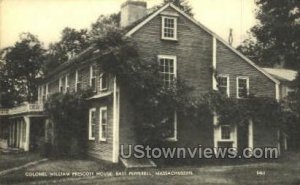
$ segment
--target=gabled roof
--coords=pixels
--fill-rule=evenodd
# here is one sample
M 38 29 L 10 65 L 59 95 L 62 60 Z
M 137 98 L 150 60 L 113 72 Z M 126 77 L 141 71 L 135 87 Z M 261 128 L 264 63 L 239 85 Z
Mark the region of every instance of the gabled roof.
M 277 79 L 281 81 L 286 81 L 290 82 L 296 79 L 297 75 L 298 75 L 297 71 L 287 69 L 273 68 L 263 68 L 264 70 Z
M 134 27 L 129 30 L 125 35 L 126 36 L 131 36 L 149 22 L 162 12 L 167 8 L 170 7 L 172 8 L 188 19 L 199 27 L 204 30 L 212 36 L 216 38 L 217 40 L 223 44 L 233 52 L 243 59 L 245 61 L 255 68 L 257 70 L 263 74 L 272 81 L 276 83 L 276 84 L 280 84 L 280 81 L 278 80 L 268 73 L 262 68 L 258 66 L 253 62 L 234 48 L 228 44 L 228 43 L 215 33 L 213 32 L 205 26 L 187 14 L 171 3 L 168 3 L 149 16 L 148 16 L 145 18 L 138 24 Z
M 276 84 L 280 84 L 280 81 L 268 73 L 262 68 L 258 66 L 253 62 L 234 48 L 219 36 L 213 32 L 205 26 L 187 14 L 171 3 L 166 4 L 150 14 L 139 20 L 135 22 L 127 27 L 123 28 L 124 34 L 124 35 L 129 37 L 131 36 L 149 22 L 162 12 L 167 8 L 170 7 L 172 8 L 188 19 L 202 29 L 215 38 L 229 49 L 240 57 L 246 62 L 252 66 L 257 70 L 263 74 L 272 81 L 276 83 Z M 89 53 L 93 50 L 93 46 L 90 46 L 89 48 L 85 50 L 78 54 L 75 58 L 70 60 L 56 68 L 51 74 L 50 74 L 46 76 L 48 77 L 58 72 L 63 70 L 67 67 L 79 60 L 85 53 Z

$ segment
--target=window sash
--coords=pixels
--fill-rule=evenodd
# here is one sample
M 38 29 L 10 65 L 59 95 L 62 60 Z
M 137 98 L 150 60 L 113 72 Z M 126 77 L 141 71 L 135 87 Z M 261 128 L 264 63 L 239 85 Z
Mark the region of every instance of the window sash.
M 103 91 L 108 89 L 108 74 L 106 73 L 102 73 L 100 76 L 100 82 L 99 87 L 100 85 L 100 91 Z
M 63 89 L 62 78 L 59 78 L 59 92 L 63 92 Z
M 65 77 L 65 93 L 68 93 L 69 91 L 69 77 L 68 73 Z
M 89 110 L 89 140 L 95 140 L 95 132 L 96 128 L 95 130 L 96 124 L 96 110 L 97 109 L 93 108 Z
M 230 86 L 229 75 L 221 75 L 219 76 L 218 77 L 218 89 L 220 93 L 225 94 L 225 92 L 228 98 L 230 95 Z
M 164 86 L 169 88 L 175 80 L 177 75 L 176 72 L 177 71 L 176 56 L 162 56 L 162 55 L 158 57 L 159 63 L 159 72 L 162 78 L 162 79 Z
M 221 125 L 221 140 L 231 140 L 231 129 L 230 125 Z
M 90 86 L 93 90 L 95 93 L 97 91 L 96 86 L 96 75 L 95 66 L 91 65 L 90 68 Z
M 237 98 L 247 98 L 249 95 L 249 78 L 247 77 L 237 77 Z
M 175 17 L 168 17 L 162 16 L 162 38 L 165 39 L 176 40 L 177 38 L 177 18 Z
M 100 107 L 99 116 L 99 140 L 102 141 L 106 141 L 107 137 L 107 130 L 108 120 L 108 116 L 107 107 Z
M 81 90 L 81 87 L 82 75 L 79 70 L 76 70 L 75 79 L 75 92 L 77 92 Z

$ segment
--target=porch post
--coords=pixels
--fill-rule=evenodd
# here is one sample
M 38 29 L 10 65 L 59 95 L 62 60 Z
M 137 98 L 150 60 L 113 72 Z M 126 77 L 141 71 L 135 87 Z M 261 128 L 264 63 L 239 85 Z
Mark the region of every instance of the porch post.
M 281 154 L 281 147 L 280 140 L 281 136 L 280 129 L 277 129 L 277 146 L 279 157 Z
M 26 116 L 24 116 L 25 126 L 26 131 L 25 132 L 25 138 L 24 147 L 24 151 L 29 151 L 30 145 L 30 117 Z
M 12 133 L 12 146 L 15 147 L 15 120 L 13 120 L 13 124 Z
M 248 131 L 248 147 L 253 149 L 253 120 L 251 119 L 249 120 Z
M 13 139 L 12 140 L 13 136 L 13 123 L 11 120 L 9 126 L 10 127 L 10 131 L 9 136 L 10 140 L 9 144 L 11 148 L 12 147 Z
M 24 149 L 23 148 L 23 122 L 24 121 L 20 120 L 20 148 Z
M 20 148 L 20 128 L 19 119 L 16 120 L 17 136 L 17 148 Z

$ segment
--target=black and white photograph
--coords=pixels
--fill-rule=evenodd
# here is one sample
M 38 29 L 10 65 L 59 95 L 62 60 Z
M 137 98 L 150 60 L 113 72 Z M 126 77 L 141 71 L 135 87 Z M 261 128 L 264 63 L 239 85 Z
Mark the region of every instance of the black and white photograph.
M 104 184 L 119 185 L 256 185 L 300 185 L 300 0 L 0 0 L 0 185 L 100 185 Z

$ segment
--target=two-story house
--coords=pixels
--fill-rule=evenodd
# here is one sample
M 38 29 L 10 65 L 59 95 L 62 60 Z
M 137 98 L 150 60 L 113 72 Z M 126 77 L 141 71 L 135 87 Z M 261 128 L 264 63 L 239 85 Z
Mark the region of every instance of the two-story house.
M 245 98 L 250 94 L 260 97 L 269 97 L 280 101 L 282 94 L 280 90 L 280 81 L 265 70 L 256 65 L 213 32 L 190 16 L 186 14 L 173 4 L 166 4 L 147 16 L 147 3 L 139 1 L 127 1 L 121 7 L 121 26 L 127 30 L 124 36 L 133 38 L 138 45 L 139 53 L 144 61 L 158 61 L 161 66 L 161 73 L 167 83 L 179 76 L 195 89 L 190 92 L 190 96 L 199 97 L 213 90 L 222 90 L 228 97 Z M 75 92 L 81 89 L 92 88 L 97 94 L 88 99 L 90 107 L 88 112 L 89 118 L 86 123 L 89 129 L 86 135 L 89 141 L 88 152 L 90 156 L 115 163 L 119 162 L 121 144 L 134 144 L 140 142 L 135 140 L 133 125 L 134 112 L 128 99 L 126 87 L 121 87 L 114 75 L 104 73 L 97 63 L 101 63 L 102 58 L 108 56 L 100 56 L 92 46 L 86 50 L 60 66 L 46 77 L 39 88 L 38 105 L 42 105 L 50 94 L 61 92 Z M 238 126 L 218 125 L 217 120 L 213 118 L 206 122 L 191 119 L 179 114 L 174 114 L 172 130 L 172 135 L 169 141 L 178 146 L 185 146 L 196 147 L 200 145 L 210 147 L 217 147 L 228 145 L 239 148 L 250 147 L 280 147 L 280 130 L 275 127 L 261 126 L 250 120 L 245 129 Z M 23 142 L 18 130 L 24 131 L 24 140 L 29 139 L 29 130 L 31 115 L 26 114 L 18 123 L 10 124 L 8 134 L 10 144 L 20 140 Z M 51 122 L 45 116 L 40 120 L 40 125 L 44 124 L 46 130 L 52 127 Z M 27 127 L 17 125 L 23 125 L 27 122 Z M 29 143 L 26 146 L 28 150 Z

